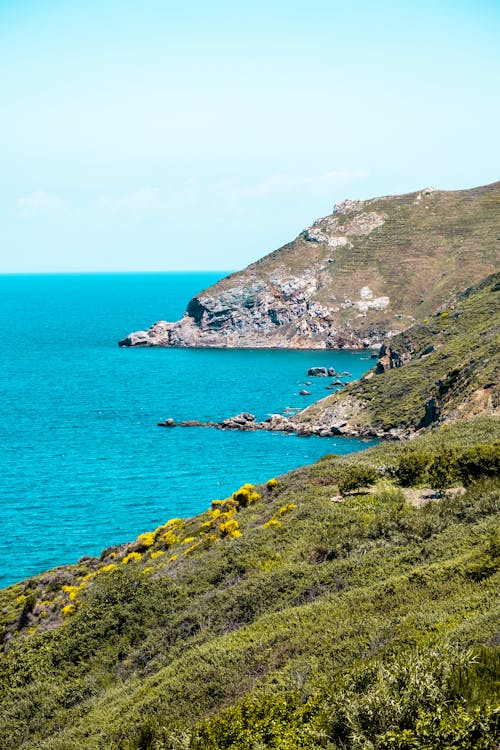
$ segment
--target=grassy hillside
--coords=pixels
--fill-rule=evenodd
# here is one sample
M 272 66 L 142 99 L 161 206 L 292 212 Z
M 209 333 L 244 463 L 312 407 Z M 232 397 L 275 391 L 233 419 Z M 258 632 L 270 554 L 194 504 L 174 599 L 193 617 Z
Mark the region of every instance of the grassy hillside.
M 288 244 L 200 293 L 190 301 L 183 319 L 175 323 L 160 322 L 146 332 L 137 332 L 120 341 L 123 346 L 180 346 L 334 348 L 376 345 L 386 336 L 406 329 L 415 322 L 434 314 L 453 299 L 463 289 L 497 270 L 500 245 L 500 182 L 463 191 L 425 190 L 404 195 L 341 203 L 333 213 L 319 220 Z
M 458 418 L 497 413 L 500 407 L 500 275 L 496 274 L 461 295 L 458 302 L 449 305 L 438 314 L 430 317 L 390 341 L 390 348 L 402 366 L 384 370 L 380 375 L 370 371 L 361 380 L 351 384 L 343 390 L 312 405 L 293 419 L 299 424 L 329 425 L 347 421 L 345 430 L 385 434 L 391 431 L 411 431 L 427 426 L 432 422 L 445 423 Z
M 0 592 L 0 611 L 4 641 L 0 670 L 0 734 L 4 750 L 207 749 L 413 748 L 496 748 L 499 740 L 499 585 L 500 541 L 498 537 L 500 487 L 498 481 L 500 425 L 494 418 L 479 418 L 424 435 L 408 447 L 392 442 L 351 457 L 327 456 L 315 464 L 256 487 L 246 485 L 196 518 L 168 523 L 130 545 L 104 551 L 100 560 L 85 558 L 77 565 L 57 569 Z M 438 501 L 432 495 L 448 485 L 456 487 Z
M 398 314 L 414 316 L 420 318 L 432 313 L 450 297 L 498 268 L 500 216 L 500 181 L 487 186 L 461 191 L 434 191 L 428 194 L 415 192 L 398 196 L 389 196 L 360 202 L 352 209 L 317 221 L 326 238 L 334 232 L 328 228 L 334 217 L 341 229 L 357 215 L 375 213 L 383 217 L 384 223 L 370 232 L 348 235 L 351 246 L 332 248 L 324 241 L 310 242 L 308 229 L 292 243 L 266 256 L 242 272 L 223 280 L 207 291 L 207 295 L 229 288 L 240 275 L 264 278 L 271 276 L 283 264 L 292 276 L 300 276 L 306 266 L 315 267 L 315 263 L 323 264 L 329 257 L 335 260 L 321 268 L 318 288 L 312 299 L 326 305 L 331 303 L 332 293 L 337 300 L 352 299 L 362 286 L 369 285 L 375 296 L 388 295 L 395 328 L 401 324 Z M 384 316 L 371 309 L 368 316 L 375 321 Z M 347 308 L 337 314 L 350 319 L 353 311 Z

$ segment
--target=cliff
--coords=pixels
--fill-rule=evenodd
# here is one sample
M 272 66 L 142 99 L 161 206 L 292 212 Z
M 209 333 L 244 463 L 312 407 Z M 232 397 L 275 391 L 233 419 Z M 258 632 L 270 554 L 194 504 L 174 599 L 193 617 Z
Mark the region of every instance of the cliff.
M 121 346 L 322 348 L 363 347 L 379 345 L 384 338 L 392 336 L 446 306 L 460 290 L 497 270 L 500 241 L 500 182 L 464 191 L 440 191 L 428 189 L 400 196 L 383 197 L 365 201 L 344 201 L 337 205 L 332 214 L 317 221 L 293 241 L 239 272 L 229 275 L 191 300 L 182 319 L 173 323 L 159 321 L 148 330 L 131 333 L 119 342 Z

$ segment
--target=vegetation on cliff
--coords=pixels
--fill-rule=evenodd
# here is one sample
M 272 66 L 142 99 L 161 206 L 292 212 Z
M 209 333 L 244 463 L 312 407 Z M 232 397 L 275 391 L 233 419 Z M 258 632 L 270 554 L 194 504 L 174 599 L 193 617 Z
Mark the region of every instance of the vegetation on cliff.
M 241 271 L 228 276 L 190 301 L 183 318 L 174 324 L 161 321 L 148 330 L 130 334 L 119 343 L 126 346 L 183 346 L 321 348 L 358 347 L 375 345 L 388 335 L 405 330 L 415 322 L 431 315 L 451 302 L 461 290 L 498 270 L 500 187 L 498 183 L 463 191 L 426 190 L 399 196 L 390 196 L 364 201 L 342 201 L 332 214 L 317 221 L 294 240 Z
M 358 381 L 348 385 L 344 390 L 313 404 L 294 418 L 295 424 L 320 426 L 343 423 L 345 432 L 357 432 L 383 435 L 392 431 L 396 434 L 417 430 L 433 424 L 445 423 L 464 417 L 498 413 L 500 406 L 500 274 L 494 274 L 459 296 L 459 300 L 443 308 L 439 313 L 424 320 L 391 340 L 377 369 L 383 371 L 378 374 L 373 369 Z
M 214 502 L 204 514 L 186 521 L 174 519 L 129 545 L 105 551 L 100 559 L 84 558 L 79 564 L 54 570 L 0 592 L 0 609 L 4 639 L 0 670 L 0 732 L 5 750 L 165 749 L 330 749 L 429 750 L 437 748 L 496 748 L 500 737 L 497 585 L 500 579 L 499 500 L 500 427 L 497 419 L 483 417 L 431 431 L 408 444 L 390 442 L 351 457 L 326 456 L 314 465 L 271 480 L 261 486 L 244 485 L 229 498 Z M 444 482 L 438 466 L 450 467 Z

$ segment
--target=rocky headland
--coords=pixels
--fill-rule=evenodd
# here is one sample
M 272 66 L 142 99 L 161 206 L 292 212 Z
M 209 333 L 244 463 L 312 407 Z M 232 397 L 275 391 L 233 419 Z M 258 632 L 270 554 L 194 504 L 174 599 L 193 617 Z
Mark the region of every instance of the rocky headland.
M 480 280 L 497 269 L 500 226 L 499 214 L 500 186 L 498 182 L 487 186 L 461 191 L 439 191 L 428 188 L 418 192 L 363 201 L 346 200 L 336 205 L 332 214 L 317 220 L 293 241 L 240 271 L 228 276 L 190 300 L 182 319 L 176 322 L 158 321 L 147 330 L 130 333 L 119 342 L 120 346 L 280 348 L 358 348 L 375 347 L 412 326 L 415 322 L 446 308 L 465 287 Z
M 336 392 L 295 413 L 271 415 L 263 421 L 257 421 L 254 415 L 246 412 L 215 422 L 188 421 L 178 425 L 184 427 L 210 427 L 227 430 L 292 432 L 300 436 L 318 435 L 324 437 L 339 435 L 393 439 L 408 439 L 429 427 L 441 427 L 460 419 L 500 414 L 500 274 L 495 274 L 458 296 L 457 301 L 431 318 L 413 326 L 381 346 L 375 366 L 358 381 L 342 382 L 349 373 L 336 373 L 332 368 L 314 367 L 307 372 L 309 377 L 336 377 L 329 386 Z M 171 419 L 159 424 L 165 427 L 178 426 Z

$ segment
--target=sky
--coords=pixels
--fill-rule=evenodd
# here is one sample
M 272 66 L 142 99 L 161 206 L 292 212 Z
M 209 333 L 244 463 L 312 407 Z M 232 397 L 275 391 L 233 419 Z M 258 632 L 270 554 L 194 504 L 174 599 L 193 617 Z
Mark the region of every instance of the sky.
M 499 124 L 500 120 L 500 2 L 496 0 L 397 0 L 242 0 L 175 0 L 0 0 L 0 272 L 225 270 L 241 268 L 290 240 L 345 197 L 360 199 L 412 191 L 428 186 L 440 189 L 461 189 L 500 180 Z

